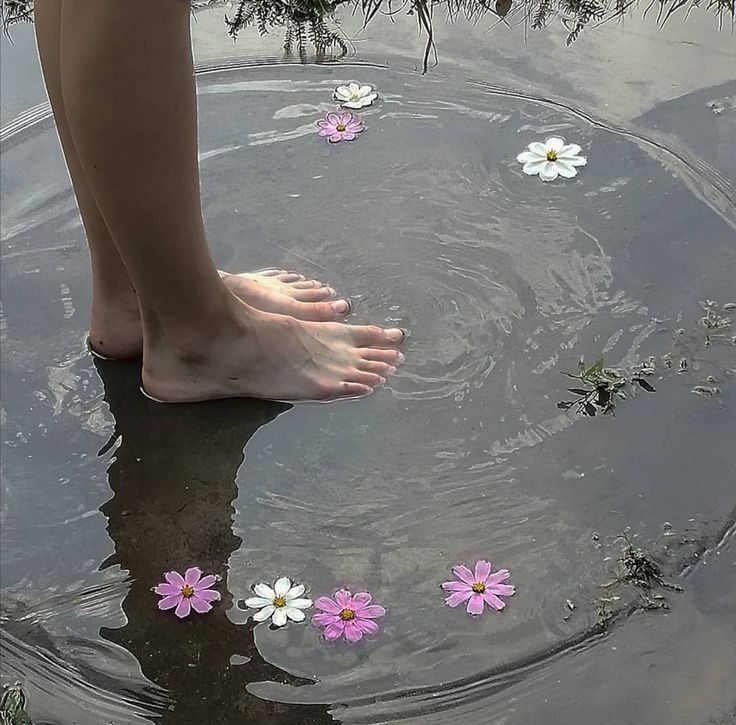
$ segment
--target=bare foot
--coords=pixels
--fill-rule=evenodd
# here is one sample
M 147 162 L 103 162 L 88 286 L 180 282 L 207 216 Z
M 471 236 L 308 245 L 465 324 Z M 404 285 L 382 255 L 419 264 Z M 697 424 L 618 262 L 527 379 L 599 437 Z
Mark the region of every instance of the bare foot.
M 313 400 L 328 401 L 369 395 L 393 373 L 404 358 L 398 347 L 404 339 L 404 331 L 370 326 L 356 326 L 330 322 L 303 321 L 254 309 L 233 297 L 224 316 L 198 334 L 187 329 L 187 340 L 172 346 L 171 335 L 146 342 L 143 366 L 143 387 L 149 396 L 162 402 L 191 402 L 230 397 L 249 397 L 285 401 Z
M 350 304 L 348 300 L 336 298 L 335 290 L 316 280 L 308 279 L 298 273 L 275 269 L 258 272 L 233 275 L 223 271 L 219 272 L 229 290 L 247 304 L 262 311 L 286 315 L 302 320 L 317 321 L 334 321 L 344 319 L 350 312 Z
M 312 321 L 332 321 L 344 319 L 352 310 L 348 300 L 336 298 L 335 290 L 316 280 L 308 279 L 297 273 L 284 270 L 272 269 L 253 273 L 233 274 L 221 271 L 220 275 L 230 291 L 249 305 L 265 312 L 275 313 Z M 89 349 L 98 356 L 111 359 L 119 359 L 140 356 L 143 350 L 143 334 L 137 298 L 133 287 L 128 287 L 109 298 L 99 294 L 95 296 L 92 307 L 89 337 Z

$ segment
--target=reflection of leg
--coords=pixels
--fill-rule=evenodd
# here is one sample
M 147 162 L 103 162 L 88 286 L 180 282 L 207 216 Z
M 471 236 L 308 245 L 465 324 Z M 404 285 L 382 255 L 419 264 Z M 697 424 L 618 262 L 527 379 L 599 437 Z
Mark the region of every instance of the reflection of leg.
M 63 101 L 60 70 L 62 0 L 38 0 L 35 4 L 35 24 L 38 48 L 47 91 L 88 240 L 92 270 L 93 288 L 90 328 L 90 338 L 96 349 L 114 358 L 138 354 L 143 344 L 138 303 L 129 276 L 93 198 L 85 175 L 80 165 L 70 132 Z
M 230 293 L 215 268 L 207 246 L 201 210 L 197 150 L 196 100 L 189 30 L 189 4 L 180 0 L 94 0 L 64 0 L 62 12 L 62 89 L 72 136 L 88 181 L 138 293 L 144 336 L 143 383 L 152 395 L 167 401 L 200 400 L 230 395 L 285 399 L 330 399 L 368 394 L 394 372 L 404 334 L 399 330 L 302 321 L 253 309 Z

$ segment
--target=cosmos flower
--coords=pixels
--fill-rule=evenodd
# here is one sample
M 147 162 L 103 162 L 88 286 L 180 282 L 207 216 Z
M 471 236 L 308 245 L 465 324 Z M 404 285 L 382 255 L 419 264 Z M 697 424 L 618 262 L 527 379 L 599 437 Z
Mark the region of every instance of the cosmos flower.
M 278 627 L 284 626 L 290 620 L 297 622 L 303 621 L 306 616 L 303 610 L 310 608 L 312 604 L 311 600 L 303 597 L 305 586 L 301 584 L 294 586 L 288 577 L 281 577 L 275 581 L 273 588 L 263 583 L 256 584 L 253 589 L 256 596 L 247 599 L 244 603 L 247 607 L 260 610 L 253 615 L 254 621 L 260 622 L 271 618 L 273 624 Z
M 212 602 L 221 600 L 221 596 L 219 592 L 210 588 L 220 579 L 215 575 L 202 576 L 202 571 L 197 566 L 186 569 L 184 576 L 175 571 L 165 572 L 164 577 L 165 581 L 154 587 L 153 591 L 162 597 L 158 603 L 159 609 L 166 610 L 175 609 L 176 617 L 183 618 L 188 616 L 192 609 L 196 612 L 202 614 L 209 612 L 212 608 Z
M 371 604 L 372 598 L 368 592 L 358 592 L 353 596 L 349 590 L 342 589 L 335 592 L 332 597 L 321 597 L 316 600 L 315 607 L 320 612 L 312 617 L 312 622 L 323 630 L 323 634 L 327 640 L 336 640 L 342 638 L 350 642 L 356 642 L 360 640 L 366 635 L 372 635 L 378 632 L 379 626 L 374 620 L 384 616 L 386 611 L 382 606 Z
M 586 158 L 580 155 L 581 147 L 576 144 L 565 144 L 564 140 L 558 137 L 549 137 L 544 143 L 536 142 L 530 143 L 527 150 L 517 155 L 517 161 L 523 164 L 523 172 L 529 175 L 538 175 L 544 181 L 553 181 L 559 176 L 566 178 L 574 178 L 577 174 L 577 167 L 584 166 L 587 162 Z
M 342 141 L 352 141 L 358 136 L 356 135 L 364 130 L 362 119 L 357 115 L 350 111 L 335 113 L 328 113 L 325 118 L 317 122 L 320 136 L 325 137 L 331 142 L 336 143 Z
M 338 86 L 333 93 L 333 98 L 342 106 L 346 108 L 357 109 L 371 105 L 377 97 L 377 94 L 370 85 L 360 85 L 351 81 L 349 84 Z
M 449 607 L 456 607 L 467 600 L 466 610 L 468 614 L 476 616 L 482 614 L 486 605 L 491 608 L 498 611 L 502 610 L 506 605 L 500 597 L 507 597 L 515 594 L 515 586 L 508 584 L 504 584 L 510 577 L 510 571 L 503 569 L 491 574 L 492 567 L 490 562 L 481 559 L 476 564 L 473 572 L 464 565 L 456 565 L 452 570 L 457 580 L 448 581 L 441 584 L 442 589 L 452 593 L 444 600 Z

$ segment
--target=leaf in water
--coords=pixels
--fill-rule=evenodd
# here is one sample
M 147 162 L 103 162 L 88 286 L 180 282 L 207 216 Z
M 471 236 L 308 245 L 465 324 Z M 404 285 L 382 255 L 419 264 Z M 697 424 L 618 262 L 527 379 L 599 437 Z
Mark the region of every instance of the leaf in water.
M 508 13 L 511 8 L 512 0 L 496 0 L 495 10 L 499 17 L 505 17 Z
M 599 357 L 593 365 L 586 369 L 584 373 L 584 377 L 589 377 L 594 376 L 601 373 L 604 366 L 604 362 L 603 357 Z
M 571 401 L 560 401 L 556 404 L 556 408 L 565 410 L 570 408 L 573 404 Z
M 590 390 L 583 389 L 579 388 L 569 388 L 568 391 L 577 395 L 580 395 L 585 396 L 589 394 Z
M 593 417 L 596 415 L 596 411 L 595 406 L 591 403 L 586 403 L 584 406 L 584 410 L 585 414 L 591 417 Z
M 641 387 L 648 392 L 656 392 L 655 389 L 646 379 L 637 377 L 633 379 L 639 384 L 640 388 Z

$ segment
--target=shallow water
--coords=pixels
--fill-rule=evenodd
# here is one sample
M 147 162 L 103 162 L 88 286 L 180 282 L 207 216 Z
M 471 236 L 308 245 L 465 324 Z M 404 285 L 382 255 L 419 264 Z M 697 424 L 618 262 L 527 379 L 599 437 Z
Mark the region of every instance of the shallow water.
M 736 213 L 728 145 L 712 159 L 646 130 L 645 125 L 614 122 L 526 90 L 400 70 L 402 63 L 326 66 L 240 63 L 203 65 L 199 74 L 204 208 L 218 265 L 232 270 L 281 265 L 324 279 L 354 298 L 357 319 L 410 327 L 406 365 L 385 391 L 362 403 L 293 407 L 242 400 L 171 408 L 150 403 L 139 394 L 136 365 L 94 362 L 83 348 L 89 285 L 83 236 L 51 123 L 42 113 L 15 126 L 3 138 L 2 214 L 3 228 L 3 679 L 24 681 L 35 716 L 43 722 L 448 723 L 459 717 L 471 724 L 550 722 L 725 723 L 733 714 L 734 646 L 734 345 L 730 335 L 706 348 L 699 300 L 734 301 Z M 252 584 L 280 573 L 311 583 L 313 593 L 365 587 L 390 610 L 380 636 L 356 647 L 325 645 L 309 625 L 271 632 L 238 606 Z M 663 371 L 654 392 L 620 403 L 615 418 L 583 419 L 555 407 L 581 354 L 626 364 L 671 352 L 690 361 L 687 372 Z M 611 628 L 600 629 L 594 602 L 615 574 L 616 535 L 629 526 L 686 592 L 668 595 L 671 613 L 636 613 L 632 589 L 619 589 Z M 502 615 L 473 619 L 444 607 L 438 586 L 454 563 L 484 557 L 511 569 L 518 592 Z M 160 615 L 149 590 L 163 571 L 192 562 L 223 575 L 224 603 L 206 618 L 180 623 Z M 328 107 L 331 87 L 356 76 L 378 86 L 382 99 L 364 114 L 368 129 L 357 143 L 330 148 L 314 135 L 314 121 Z M 549 185 L 523 176 L 514 157 L 528 142 L 553 131 L 582 145 L 590 163 L 572 183 Z M 690 392 L 711 375 L 722 392 L 710 400 Z M 733 111 L 713 115 L 712 123 L 734 125 Z

